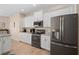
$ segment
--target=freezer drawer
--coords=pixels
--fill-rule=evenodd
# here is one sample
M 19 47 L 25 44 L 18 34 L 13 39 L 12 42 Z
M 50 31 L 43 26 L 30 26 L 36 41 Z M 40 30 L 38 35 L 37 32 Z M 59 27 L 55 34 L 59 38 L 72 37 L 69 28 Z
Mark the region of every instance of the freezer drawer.
M 60 44 L 56 43 L 52 42 L 54 43 L 51 43 L 51 49 L 50 54 L 53 55 L 77 55 L 77 47 L 65 45 Z

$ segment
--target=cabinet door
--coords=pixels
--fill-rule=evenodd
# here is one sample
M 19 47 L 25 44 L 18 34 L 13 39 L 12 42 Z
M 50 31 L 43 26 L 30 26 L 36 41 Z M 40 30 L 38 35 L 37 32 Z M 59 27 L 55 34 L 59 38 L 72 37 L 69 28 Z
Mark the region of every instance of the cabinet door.
M 31 44 L 31 34 L 27 34 L 27 43 Z
M 3 53 L 4 53 L 10 50 L 11 48 L 11 42 L 12 44 L 11 39 L 8 35 L 7 37 L 3 37 Z
M 28 27 L 31 27 L 31 18 L 29 16 L 27 20 L 28 22 L 27 23 Z
M 41 48 L 42 48 L 46 49 L 47 42 L 46 41 L 45 36 L 41 36 Z
M 26 43 L 31 44 L 31 34 L 24 33 L 20 33 L 21 39 L 21 41 Z
M 21 21 L 20 19 L 20 28 L 22 28 L 26 25 L 24 25 L 25 21 L 25 19 L 24 17 Z
M 44 19 L 44 27 L 51 27 L 50 17 L 48 16 L 44 16 L 43 21 Z
M 50 50 L 50 36 L 41 36 L 41 48 L 43 48 L 47 50 Z
M 24 37 L 24 34 L 22 33 L 20 33 L 20 41 L 23 41 Z
M 25 17 L 23 23 L 23 27 L 30 27 L 30 17 Z
M 25 17 L 22 22 L 22 27 L 27 27 L 27 18 Z
M 45 48 L 48 50 L 50 50 L 50 36 L 46 36 L 45 39 L 46 44 Z
M 0 56 L 2 53 L 2 46 L 3 48 L 2 43 L 2 38 L 0 36 Z
M 39 21 L 44 19 L 42 19 L 43 16 L 41 11 L 37 16 L 37 20 Z
M 34 17 L 35 16 L 29 16 L 25 18 L 24 21 L 24 27 L 33 27 Z
M 33 16 L 30 16 L 28 20 L 28 27 L 33 27 Z
M 28 37 L 27 39 L 27 33 L 20 33 L 22 43 L 23 42 L 27 42 Z
M 44 19 L 42 19 L 43 17 L 43 12 L 42 11 L 38 11 L 34 13 L 35 21 L 39 21 Z

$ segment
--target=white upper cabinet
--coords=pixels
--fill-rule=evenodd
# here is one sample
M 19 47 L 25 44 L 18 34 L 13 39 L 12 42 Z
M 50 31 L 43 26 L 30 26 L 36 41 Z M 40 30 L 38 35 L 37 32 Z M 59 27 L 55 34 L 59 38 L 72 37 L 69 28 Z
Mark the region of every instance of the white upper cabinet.
M 50 23 L 51 20 L 49 16 L 45 15 L 44 16 L 43 18 L 44 22 L 43 20 L 44 25 L 43 23 L 44 27 L 51 27 L 51 21 Z
M 27 24 L 27 20 L 26 22 L 27 18 L 25 17 L 22 22 L 22 27 L 27 27 L 28 25 Z
M 40 11 L 34 12 L 35 21 L 38 21 L 43 20 L 43 11 L 42 10 Z
M 33 27 L 34 16 L 28 16 L 24 18 L 23 23 L 23 27 Z
M 43 12 L 41 11 L 37 11 L 36 13 L 35 11 L 33 15 L 26 16 L 23 20 L 22 23 L 22 27 L 35 27 L 33 25 L 34 21 L 38 21 L 43 20 Z

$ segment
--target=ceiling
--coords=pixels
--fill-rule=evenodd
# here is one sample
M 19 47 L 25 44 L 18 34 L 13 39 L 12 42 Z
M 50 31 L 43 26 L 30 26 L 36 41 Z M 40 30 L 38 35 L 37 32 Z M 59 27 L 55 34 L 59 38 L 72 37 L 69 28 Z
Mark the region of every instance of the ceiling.
M 17 12 L 22 13 L 27 13 L 25 14 L 32 12 L 42 9 L 46 9 L 46 8 L 54 6 L 53 4 L 35 4 L 37 5 L 31 4 L 0 4 L 0 16 L 10 16 L 16 14 Z M 22 10 L 23 10 L 23 11 L 22 12 Z

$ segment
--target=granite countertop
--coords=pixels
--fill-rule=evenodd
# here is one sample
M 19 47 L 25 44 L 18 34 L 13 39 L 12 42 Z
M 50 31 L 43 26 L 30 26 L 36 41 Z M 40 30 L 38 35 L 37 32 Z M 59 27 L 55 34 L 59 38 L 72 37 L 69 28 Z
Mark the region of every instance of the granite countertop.
M 44 34 L 40 34 L 46 36 L 50 36 L 52 35 Z
M 1 37 L 11 36 L 11 34 L 0 34 L 0 38 Z
M 19 32 L 22 33 L 32 34 L 33 33 L 27 32 Z

